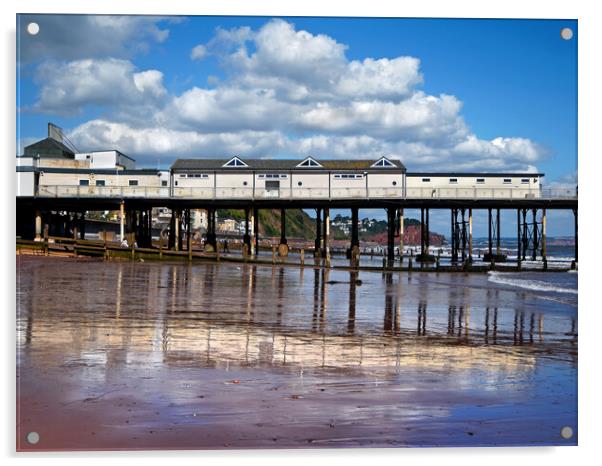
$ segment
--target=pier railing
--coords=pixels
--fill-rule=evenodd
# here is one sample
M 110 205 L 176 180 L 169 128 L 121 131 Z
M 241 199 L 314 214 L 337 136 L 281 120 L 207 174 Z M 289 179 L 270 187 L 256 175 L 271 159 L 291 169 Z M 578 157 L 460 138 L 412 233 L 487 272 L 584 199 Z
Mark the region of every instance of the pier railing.
M 40 185 L 36 193 L 36 197 L 75 198 L 146 198 L 227 200 L 232 199 L 236 200 L 287 199 L 325 199 L 460 199 L 472 200 L 501 199 L 517 199 L 568 200 L 577 199 L 577 188 L 532 189 L 528 188 L 474 188 L 470 187 L 438 188 L 413 188 L 409 187 L 373 188 L 319 188 L 305 187 L 285 188 L 219 187 L 215 188 L 191 187 L 105 186 L 54 185 Z

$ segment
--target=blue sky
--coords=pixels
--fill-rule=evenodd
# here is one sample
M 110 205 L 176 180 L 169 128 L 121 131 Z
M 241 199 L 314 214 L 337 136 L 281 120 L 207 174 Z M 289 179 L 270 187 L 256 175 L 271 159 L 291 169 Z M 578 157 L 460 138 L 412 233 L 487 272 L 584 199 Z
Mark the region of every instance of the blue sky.
M 18 17 L 18 138 L 21 146 L 44 136 L 48 120 L 63 127 L 80 150 L 115 148 L 135 157 L 140 165 L 167 166 L 178 156 L 258 156 L 275 157 L 312 155 L 346 158 L 375 157 L 382 154 L 400 158 L 410 170 L 536 170 L 546 172 L 546 184 L 576 182 L 577 140 L 577 22 L 573 20 L 486 20 L 222 17 L 139 17 L 28 15 Z M 553 234 L 570 234 L 571 225 L 554 227 L 553 217 L 549 225 Z M 36 37 L 25 33 L 26 25 L 34 20 L 41 26 Z M 561 39 L 560 30 L 568 26 L 573 32 L 572 40 Z

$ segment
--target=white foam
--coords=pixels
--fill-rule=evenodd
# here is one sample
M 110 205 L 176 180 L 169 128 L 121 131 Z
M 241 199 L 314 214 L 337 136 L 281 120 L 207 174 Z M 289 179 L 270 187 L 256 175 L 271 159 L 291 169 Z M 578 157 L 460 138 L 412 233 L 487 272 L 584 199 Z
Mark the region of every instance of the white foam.
M 538 291 L 562 293 L 575 294 L 579 292 L 575 289 L 559 287 L 542 281 L 516 278 L 515 274 L 511 273 L 489 272 L 488 280 L 494 283 L 510 286 Z

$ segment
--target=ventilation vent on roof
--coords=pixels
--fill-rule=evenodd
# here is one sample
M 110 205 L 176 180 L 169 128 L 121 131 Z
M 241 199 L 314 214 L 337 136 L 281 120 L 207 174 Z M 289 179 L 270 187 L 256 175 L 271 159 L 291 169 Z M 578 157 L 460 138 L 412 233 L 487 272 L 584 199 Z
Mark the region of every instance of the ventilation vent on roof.
M 384 157 L 382 157 L 382 158 L 375 162 L 371 167 L 395 167 L 395 164 L 391 162 L 391 161 Z
M 307 158 L 297 165 L 297 167 L 321 167 L 323 166 L 311 157 Z
M 229 160 L 226 164 L 222 165 L 225 167 L 247 167 L 248 165 L 240 159 L 237 157 L 233 157 L 233 158 Z

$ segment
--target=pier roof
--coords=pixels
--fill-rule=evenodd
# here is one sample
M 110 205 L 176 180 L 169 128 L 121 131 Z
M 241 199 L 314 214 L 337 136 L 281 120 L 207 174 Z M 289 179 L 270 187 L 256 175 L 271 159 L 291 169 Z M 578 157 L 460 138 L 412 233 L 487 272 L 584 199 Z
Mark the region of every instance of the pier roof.
M 410 177 L 416 176 L 435 177 L 452 177 L 456 176 L 481 177 L 518 177 L 516 176 L 525 177 L 542 177 L 546 174 L 538 172 L 534 173 L 535 172 L 407 172 L 406 175 Z
M 171 168 L 175 171 L 196 170 L 229 170 L 300 170 L 309 171 L 332 170 L 356 170 L 377 171 L 395 169 L 400 169 L 405 171 L 405 167 L 400 160 L 386 158 L 393 166 L 390 167 L 372 166 L 381 159 L 359 159 L 354 160 L 332 159 L 313 159 L 322 166 L 299 166 L 305 159 L 239 159 L 247 165 L 243 166 L 238 165 L 233 167 L 225 166 L 232 158 L 228 159 L 221 158 L 209 159 L 195 158 L 197 159 L 178 159 L 173 163 Z

